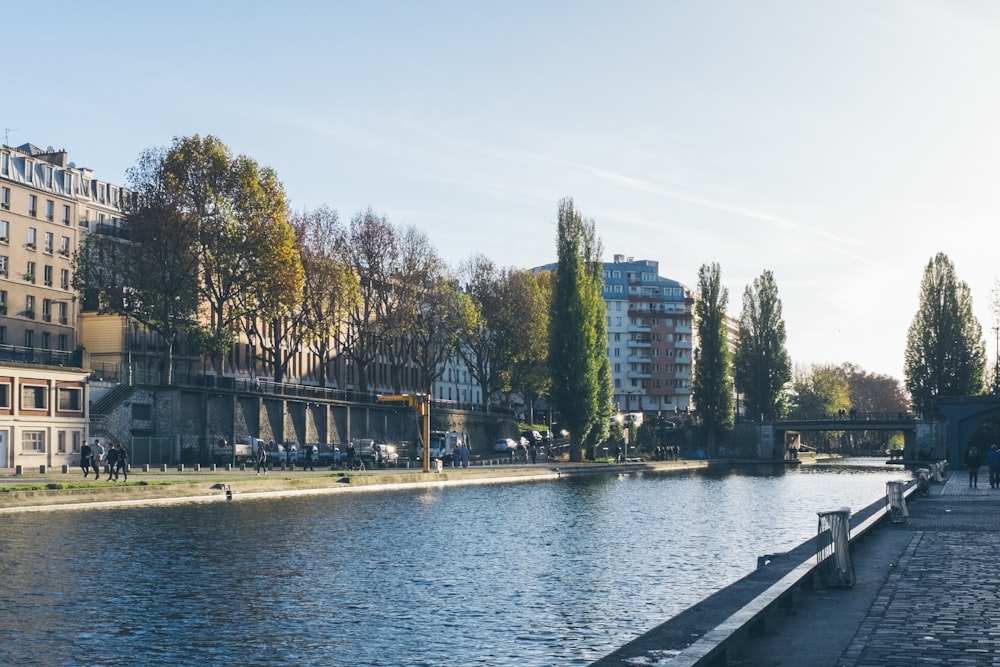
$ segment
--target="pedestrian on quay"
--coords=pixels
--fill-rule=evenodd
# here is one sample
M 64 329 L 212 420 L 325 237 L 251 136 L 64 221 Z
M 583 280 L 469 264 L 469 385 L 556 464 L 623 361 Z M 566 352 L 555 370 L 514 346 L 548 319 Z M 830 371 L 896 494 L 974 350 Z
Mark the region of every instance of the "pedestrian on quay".
M 116 466 L 114 478 L 117 482 L 119 478 L 120 473 L 123 477 L 125 482 L 127 482 L 128 467 L 129 459 L 128 452 L 120 442 L 115 445 L 116 453 Z
M 117 472 L 116 468 L 119 451 L 113 444 L 109 443 L 109 448 L 107 454 L 108 477 L 106 481 L 112 481 L 112 478 Z
M 991 448 L 986 457 L 986 462 L 989 469 L 989 479 L 991 488 L 1000 488 L 1000 449 L 995 443 Z
M 260 475 L 262 468 L 266 477 L 267 472 L 267 451 L 262 441 L 260 442 L 257 448 L 256 457 L 256 474 Z
M 973 446 L 968 449 L 965 462 L 969 476 L 969 488 L 978 488 L 978 479 L 979 469 L 982 463 L 982 457 L 977 448 Z
M 83 470 L 84 478 L 88 478 L 92 463 L 92 448 L 85 440 L 81 446 L 80 455 L 80 465 Z M 99 479 L 99 473 L 95 476 Z
M 315 445 L 305 445 L 304 448 L 305 459 L 303 465 L 303 470 L 315 470 L 314 465 Z
M 99 479 L 103 469 L 103 465 L 105 457 L 105 449 L 100 440 L 96 438 L 92 451 L 92 466 L 95 472 L 95 477 Z

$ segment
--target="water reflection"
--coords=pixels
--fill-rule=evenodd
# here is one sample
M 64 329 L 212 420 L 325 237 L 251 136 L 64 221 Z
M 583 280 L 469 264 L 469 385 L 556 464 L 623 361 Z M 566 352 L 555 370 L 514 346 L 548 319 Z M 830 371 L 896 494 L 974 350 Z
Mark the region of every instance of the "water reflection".
M 6 585 L 0 596 L 0 612 L 8 619 L 0 633 L 0 663 L 26 665 L 195 665 L 585 665 L 753 569 L 758 555 L 790 549 L 816 532 L 816 512 L 846 505 L 859 509 L 884 493 L 885 482 L 903 473 L 881 469 L 842 468 L 842 473 L 807 468 L 774 476 L 758 470 L 581 478 L 552 482 L 405 491 L 6 516 L 0 546 Z

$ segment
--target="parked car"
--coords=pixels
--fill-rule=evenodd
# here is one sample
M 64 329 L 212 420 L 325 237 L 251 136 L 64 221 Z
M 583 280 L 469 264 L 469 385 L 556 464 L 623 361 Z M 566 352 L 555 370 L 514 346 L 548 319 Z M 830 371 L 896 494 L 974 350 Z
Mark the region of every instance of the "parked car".
M 512 450 L 516 448 L 517 444 L 513 439 L 509 438 L 501 438 L 496 441 L 494 445 L 494 452 L 505 452 Z
M 398 466 L 399 457 L 395 447 L 392 445 L 378 443 L 374 444 L 374 449 L 377 454 L 377 464 L 386 467 L 394 467 Z
M 344 452 L 340 445 L 332 444 L 316 444 L 315 446 L 318 448 L 317 465 L 326 466 L 335 466 L 342 464 L 344 456 Z

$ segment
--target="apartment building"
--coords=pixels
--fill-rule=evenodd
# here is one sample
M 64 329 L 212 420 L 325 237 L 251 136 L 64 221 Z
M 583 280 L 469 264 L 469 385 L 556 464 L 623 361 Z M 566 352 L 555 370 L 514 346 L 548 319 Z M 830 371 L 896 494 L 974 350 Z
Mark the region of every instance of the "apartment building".
M 0 359 L 81 367 L 83 363 L 78 337 L 79 301 L 72 285 L 72 256 L 82 236 L 92 229 L 118 225 L 121 187 L 95 179 L 91 171 L 68 162 L 66 151 L 25 144 L 17 147 L 0 146 Z
M 659 276 L 658 261 L 640 260 L 615 254 L 612 262 L 602 264 L 603 294 L 607 309 L 608 348 L 614 387 L 614 399 L 619 411 L 668 414 L 688 411 L 691 406 L 691 387 L 694 343 L 693 320 L 694 294 L 680 282 Z

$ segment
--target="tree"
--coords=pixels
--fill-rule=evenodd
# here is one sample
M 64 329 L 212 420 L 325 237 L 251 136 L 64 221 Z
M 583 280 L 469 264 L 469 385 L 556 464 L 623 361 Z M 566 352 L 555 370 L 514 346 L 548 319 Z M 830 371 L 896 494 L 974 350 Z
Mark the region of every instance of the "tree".
M 557 263 L 550 329 L 550 365 L 552 373 L 552 402 L 562 422 L 570 433 L 570 460 L 581 460 L 581 447 L 598 421 L 602 418 L 606 423 L 611 413 L 610 399 L 607 406 L 601 405 L 602 367 L 606 360 L 606 337 L 602 340 L 598 338 L 605 315 L 604 304 L 600 291 L 600 246 L 593 221 L 585 221 L 574 208 L 572 199 L 567 198 L 559 202 L 557 230 Z
M 849 389 L 851 407 L 857 410 L 861 413 L 891 415 L 898 415 L 906 412 L 908 408 L 908 401 L 901 383 L 898 379 L 888 375 L 871 373 L 853 364 L 843 363 L 840 368 L 846 379 Z
M 328 368 L 337 349 L 336 343 L 347 313 L 355 304 L 358 297 L 358 282 L 346 261 L 346 231 L 340 223 L 337 212 L 323 205 L 314 211 L 298 215 L 293 222 L 304 272 L 303 293 L 301 310 L 303 316 L 301 326 L 305 334 L 304 342 L 317 357 L 317 379 L 321 387 L 328 387 Z
M 186 332 L 196 335 L 198 331 L 197 317 L 199 257 L 198 252 L 198 218 L 186 212 L 172 189 L 164 169 L 165 150 L 150 149 L 143 152 L 135 166 L 128 171 L 129 193 L 122 198 L 123 221 L 119 233 L 113 233 L 113 228 L 97 230 L 87 238 L 74 259 L 74 287 L 88 295 L 89 304 L 100 312 L 124 315 L 160 335 L 163 341 L 161 383 L 173 384 L 174 352 L 179 336 Z
M 919 306 L 908 332 L 904 363 L 905 384 L 910 394 L 914 409 L 918 414 L 929 415 L 934 409 L 935 399 L 940 396 L 961 396 L 978 394 L 983 388 L 986 355 L 981 326 L 973 312 L 971 293 L 967 284 L 958 280 L 953 263 L 944 253 L 938 253 L 926 265 L 920 288 Z
M 786 347 L 786 333 L 778 291 L 773 275 L 770 271 L 765 271 L 749 286 L 745 287 L 734 366 L 736 387 L 743 396 L 747 414 L 766 420 L 773 420 L 784 412 L 784 388 L 791 379 L 791 363 Z
M 732 373 L 727 334 L 727 322 L 728 290 L 721 284 L 721 269 L 717 263 L 701 265 L 698 276 L 698 297 L 695 303 L 695 319 L 699 344 L 696 349 L 697 361 L 692 389 L 696 411 L 706 432 L 708 450 L 714 452 L 716 437 L 720 432 L 731 430 L 734 423 Z
M 479 384 L 484 406 L 489 405 L 494 395 L 504 388 L 504 365 L 510 361 L 503 358 L 502 350 L 508 349 L 504 341 L 505 331 L 499 324 L 502 305 L 502 273 L 491 260 L 482 255 L 476 255 L 463 264 L 461 271 L 466 282 L 466 293 L 470 300 L 470 308 L 456 350 L 474 381 Z
M 462 338 L 470 328 L 475 319 L 475 310 L 471 298 L 460 289 L 456 281 L 445 275 L 437 276 L 435 284 L 427 285 L 421 299 L 418 323 L 412 335 L 412 345 L 413 361 L 423 379 L 425 392 L 431 394 L 433 383 L 442 376 L 446 363 L 456 352 Z
M 348 260 L 352 271 L 358 279 L 359 297 L 349 312 L 345 329 L 344 352 L 354 364 L 354 388 L 365 393 L 369 390 L 371 367 L 378 358 L 381 347 L 386 343 L 389 329 L 388 320 L 391 297 L 391 269 L 395 266 L 399 253 L 397 233 L 386 216 L 377 214 L 370 208 L 355 215 L 350 222 L 348 238 Z
M 803 418 L 831 417 L 843 413 L 845 416 L 852 407 L 849 382 L 842 368 L 827 364 L 813 364 L 808 369 L 796 368 L 793 383 L 793 392 L 794 402 L 790 412 L 794 417 Z

